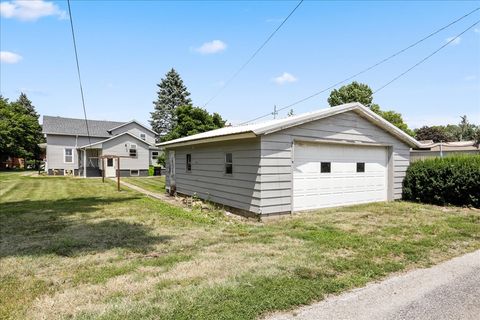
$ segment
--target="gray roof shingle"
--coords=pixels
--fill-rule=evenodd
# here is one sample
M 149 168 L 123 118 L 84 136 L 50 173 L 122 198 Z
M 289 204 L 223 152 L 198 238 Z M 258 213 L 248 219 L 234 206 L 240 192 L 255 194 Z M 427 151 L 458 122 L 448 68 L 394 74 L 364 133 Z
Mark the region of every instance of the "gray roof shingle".
M 79 119 L 69 118 L 50 116 L 43 116 L 43 133 L 52 134 L 59 134 L 74 135 L 87 136 L 87 131 L 85 121 L 84 119 Z M 107 121 L 97 120 L 88 120 L 88 127 L 90 136 L 95 137 L 108 137 L 112 136 L 107 131 L 111 129 L 121 125 L 126 122 Z

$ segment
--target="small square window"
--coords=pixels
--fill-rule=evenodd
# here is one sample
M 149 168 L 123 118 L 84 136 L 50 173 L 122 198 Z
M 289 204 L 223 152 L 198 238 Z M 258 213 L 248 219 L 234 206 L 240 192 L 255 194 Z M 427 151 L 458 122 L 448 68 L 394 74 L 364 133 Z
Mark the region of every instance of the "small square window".
M 356 172 L 365 172 L 365 163 L 363 162 L 357 162 L 356 165 Z
M 232 153 L 226 153 L 225 156 L 225 173 L 228 174 L 233 174 L 233 157 Z
M 330 173 L 331 171 L 331 162 L 321 162 L 321 173 Z
M 191 154 L 186 154 L 186 170 L 187 172 L 191 172 L 191 167 L 192 169 L 191 162 Z
M 132 149 L 132 147 L 129 151 L 130 158 L 131 157 L 136 157 L 137 155 L 137 151 L 136 149 Z
M 130 170 L 130 176 L 139 176 L 139 170 Z
M 152 154 L 152 159 L 157 159 L 159 154 L 158 151 L 153 151 Z
M 141 132 L 140 137 L 142 140 L 146 140 L 146 134 L 142 133 Z

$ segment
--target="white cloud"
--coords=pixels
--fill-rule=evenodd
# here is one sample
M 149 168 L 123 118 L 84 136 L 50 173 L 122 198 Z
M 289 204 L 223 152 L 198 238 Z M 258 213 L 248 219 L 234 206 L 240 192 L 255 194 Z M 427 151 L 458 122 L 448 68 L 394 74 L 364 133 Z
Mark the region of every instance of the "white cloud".
M 12 52 L 6 51 L 0 51 L 0 62 L 2 63 L 13 64 L 18 63 L 21 59 L 22 61 L 22 56 L 18 54 Z
M 461 38 L 459 37 L 449 37 L 444 40 L 448 43 L 449 42 L 450 42 L 449 45 L 455 46 L 460 44 L 461 40 Z
M 12 1 L 6 1 L 0 3 L 0 15 L 5 18 L 16 18 L 22 21 L 35 21 L 41 17 L 52 16 L 56 16 L 60 19 L 66 19 L 66 12 L 60 9 L 57 5 L 52 2 L 48 2 L 43 0 L 14 0 Z
M 200 47 L 193 49 L 196 51 L 202 54 L 213 54 L 218 53 L 223 51 L 227 49 L 227 44 L 220 40 L 214 40 L 212 41 L 203 43 Z
M 298 81 L 298 79 L 290 73 L 284 72 L 283 74 L 279 76 L 272 79 L 274 82 L 280 85 L 282 85 L 286 83 L 292 83 Z

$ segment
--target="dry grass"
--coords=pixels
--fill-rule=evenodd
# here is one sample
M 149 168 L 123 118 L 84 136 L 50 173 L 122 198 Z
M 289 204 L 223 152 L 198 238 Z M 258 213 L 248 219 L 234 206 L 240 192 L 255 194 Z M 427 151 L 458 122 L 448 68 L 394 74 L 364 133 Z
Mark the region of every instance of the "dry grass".
M 122 319 L 191 318 L 252 319 L 270 311 L 281 310 L 320 299 L 326 294 L 339 292 L 385 276 L 390 273 L 432 264 L 466 252 L 480 248 L 480 211 L 471 209 L 447 208 L 402 202 L 375 204 L 319 211 L 261 223 L 257 223 L 228 218 L 215 211 L 186 210 L 144 197 L 130 190 L 116 192 L 113 183 L 92 179 L 36 177 L 0 174 L 0 309 L 0 319 L 62 319 L 67 317 L 87 319 Z

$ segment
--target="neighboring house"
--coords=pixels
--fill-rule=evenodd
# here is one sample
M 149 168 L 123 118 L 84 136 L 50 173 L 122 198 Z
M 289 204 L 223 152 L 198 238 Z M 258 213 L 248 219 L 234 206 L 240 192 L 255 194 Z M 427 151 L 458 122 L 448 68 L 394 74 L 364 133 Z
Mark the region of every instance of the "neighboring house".
M 144 125 L 134 120 L 127 122 L 116 122 L 110 121 L 88 120 L 88 130 L 84 119 L 77 119 L 48 116 L 44 116 L 42 125 L 46 140 L 46 162 L 45 169 L 49 175 L 76 175 L 86 177 L 100 177 L 105 168 L 105 177 L 115 177 L 118 166 L 116 157 L 120 156 L 120 176 L 146 176 L 150 165 L 155 165 L 160 151 L 155 145 L 156 133 Z
M 458 154 L 469 154 L 473 155 L 476 154 L 480 154 L 480 149 L 475 145 L 475 141 L 464 141 L 446 142 L 442 142 L 434 143 L 431 139 L 426 141 L 419 141 L 422 145 L 421 149 L 417 150 L 411 150 L 410 159 L 413 163 L 415 161 L 433 157 L 446 157 Z
M 288 213 L 319 208 L 400 199 L 402 192 L 402 182 L 409 164 L 410 148 L 420 146 L 417 141 L 370 110 L 358 103 L 351 103 L 318 111 L 263 123 L 219 129 L 158 144 L 168 153 L 166 187 L 169 192 L 193 195 L 235 208 L 241 209 L 240 213 L 259 216 Z

